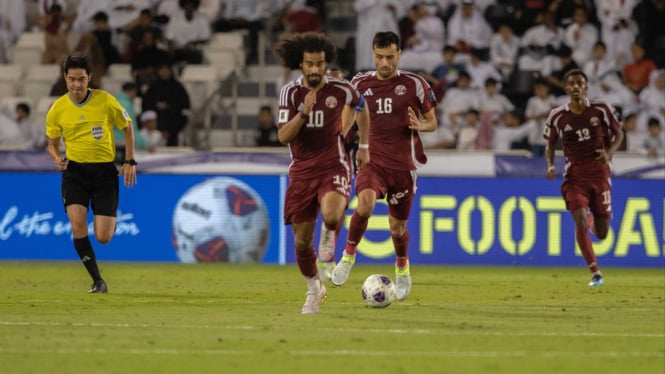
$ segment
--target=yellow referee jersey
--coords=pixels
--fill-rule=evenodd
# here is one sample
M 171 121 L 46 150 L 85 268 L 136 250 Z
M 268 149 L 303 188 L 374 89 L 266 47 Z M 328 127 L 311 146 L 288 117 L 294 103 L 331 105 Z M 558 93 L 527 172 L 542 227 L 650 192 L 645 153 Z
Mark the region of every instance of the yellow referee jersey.
M 67 93 L 56 100 L 49 110 L 46 119 L 46 136 L 50 138 L 63 138 L 67 158 L 75 162 L 86 163 L 113 162 L 115 157 L 115 147 L 112 128 L 114 126 L 121 130 L 131 123 L 131 119 L 115 97 L 107 92 L 100 90 L 90 90 L 90 94 L 83 103 L 75 103 Z

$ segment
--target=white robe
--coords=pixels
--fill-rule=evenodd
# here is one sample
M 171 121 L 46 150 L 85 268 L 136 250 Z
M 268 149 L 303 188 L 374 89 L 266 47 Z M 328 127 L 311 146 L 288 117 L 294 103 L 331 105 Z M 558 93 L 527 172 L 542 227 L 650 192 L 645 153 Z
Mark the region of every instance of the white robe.
M 369 70 L 373 70 L 375 67 L 373 59 L 372 43 L 375 33 L 383 31 L 391 31 L 399 35 L 399 30 L 396 15 L 387 7 L 391 6 L 395 9 L 399 9 L 400 5 L 396 0 L 355 0 L 353 7 L 357 14 L 356 50 L 355 71 Z

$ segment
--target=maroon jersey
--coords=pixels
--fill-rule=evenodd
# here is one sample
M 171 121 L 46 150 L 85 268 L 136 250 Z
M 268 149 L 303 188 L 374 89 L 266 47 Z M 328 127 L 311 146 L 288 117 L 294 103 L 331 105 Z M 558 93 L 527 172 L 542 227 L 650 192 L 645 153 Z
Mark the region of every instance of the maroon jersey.
M 359 73 L 353 78 L 352 83 L 364 97 L 370 112 L 370 152 L 371 162 L 383 168 L 402 170 L 415 170 L 417 165 L 426 163 L 426 159 L 420 139 L 417 131 L 409 129 L 408 107 L 412 108 L 416 114 L 429 112 L 436 104 L 436 99 L 429 85 L 423 78 L 416 74 L 398 70 L 397 75 L 389 80 L 381 80 L 376 76 L 376 72 Z
M 566 164 L 565 176 L 596 177 L 610 177 L 609 165 L 600 163 L 596 160 L 598 156 L 597 149 L 608 148 L 615 133 L 621 130 L 618 122 L 614 115 L 612 106 L 602 101 L 591 101 L 587 100 L 587 107 L 579 114 L 572 113 L 567 103 L 550 111 L 544 130 L 544 136 L 550 146 L 554 147 L 557 141 L 561 138 Z
M 294 139 L 288 144 L 292 161 L 289 170 L 290 177 L 314 176 L 326 173 L 329 169 L 337 167 L 342 164 L 350 171 L 350 167 L 341 134 L 342 130 L 341 115 L 344 104 L 356 107 L 361 103 L 361 97 L 357 90 L 347 81 L 326 77 L 325 85 L 317 92 L 317 100 L 310 114 L 307 123 L 302 126 Z M 301 112 L 304 105 L 304 98 L 310 90 L 303 86 L 302 77 L 289 83 L 282 88 L 280 93 L 278 115 L 278 124 L 280 128 Z

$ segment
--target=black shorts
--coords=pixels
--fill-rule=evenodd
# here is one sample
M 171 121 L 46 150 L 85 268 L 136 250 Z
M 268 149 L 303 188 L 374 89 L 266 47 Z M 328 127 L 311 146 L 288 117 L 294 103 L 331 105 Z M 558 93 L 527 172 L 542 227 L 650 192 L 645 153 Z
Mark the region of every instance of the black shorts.
M 72 204 L 77 204 L 92 208 L 93 214 L 99 215 L 116 217 L 119 198 L 119 182 L 118 171 L 114 163 L 80 163 L 69 161 L 67 169 L 63 173 L 61 188 L 63 202 L 65 209 Z

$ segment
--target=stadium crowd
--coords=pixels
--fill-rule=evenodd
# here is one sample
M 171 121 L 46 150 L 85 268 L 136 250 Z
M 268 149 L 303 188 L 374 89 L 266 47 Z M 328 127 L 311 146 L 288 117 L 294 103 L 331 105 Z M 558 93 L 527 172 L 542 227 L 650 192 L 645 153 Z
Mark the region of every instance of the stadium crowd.
M 23 33 L 41 32 L 44 40 L 41 64 L 60 64 L 70 51 L 80 51 L 89 56 L 93 65 L 92 86 L 104 88 L 102 80 L 116 63 L 132 66 L 126 83 L 135 85 L 137 102 L 136 118 L 150 118 L 163 135 L 146 142 L 137 131 L 137 146 L 153 150 L 155 145 L 181 145 L 177 134 L 186 126 L 191 104 L 186 90 L 175 89 L 179 94 L 155 98 L 155 92 L 164 93 L 163 87 L 179 87 L 178 78 L 185 66 L 207 64 L 205 52 L 215 34 L 246 30 L 243 67 L 266 63 L 260 55 L 273 53 L 262 50 L 258 39 L 274 40 L 277 34 L 315 30 L 335 34 L 344 22 L 328 15 L 330 9 L 343 2 L 349 6 L 345 17 L 354 21 L 351 36 L 340 43 L 338 64 L 349 79 L 358 71 L 374 69 L 370 41 L 375 32 L 389 30 L 400 34 L 402 46 L 400 68 L 420 73 L 434 89 L 438 100 L 439 129 L 423 137 L 424 146 L 431 149 L 492 150 L 526 149 L 540 156 L 543 151 L 542 126 L 550 109 L 565 102 L 562 79 L 566 71 L 579 66 L 589 78 L 589 98 L 601 98 L 612 104 L 620 115 L 627 137 L 622 149 L 657 157 L 665 154 L 665 20 L 665 0 L 542 0 L 524 1 L 502 0 L 340 0 L 336 1 L 310 0 L 32 0 L 24 1 L 0 0 L 0 66 L 14 64 L 12 53 Z M 0 146 L 24 145 L 28 148 L 44 148 L 42 124 L 25 120 L 35 102 L 5 101 L 10 94 L 0 91 Z M 277 90 L 296 75 L 287 70 L 283 76 L 274 77 Z M 51 96 L 62 94 L 62 82 L 54 75 Z M 160 79 L 159 69 L 164 68 L 167 61 L 173 76 Z M 143 120 L 134 122 L 141 130 Z

